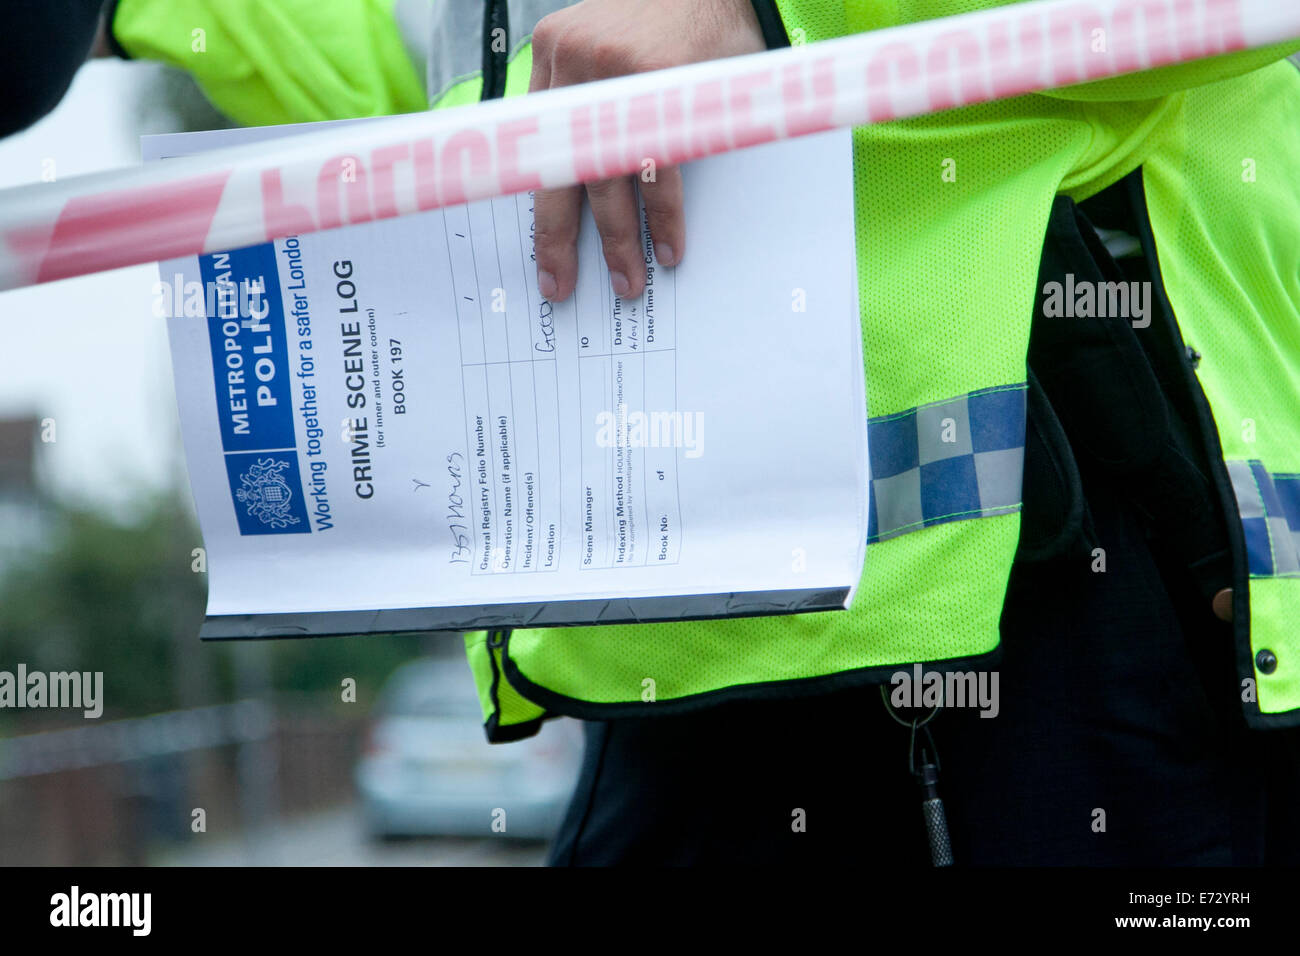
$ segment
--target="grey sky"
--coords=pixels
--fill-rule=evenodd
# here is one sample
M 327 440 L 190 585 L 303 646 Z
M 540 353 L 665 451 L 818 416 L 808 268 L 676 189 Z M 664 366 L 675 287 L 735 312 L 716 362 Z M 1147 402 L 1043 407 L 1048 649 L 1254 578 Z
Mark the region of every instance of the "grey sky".
M 0 418 L 28 414 L 55 419 L 55 442 L 40 447 L 39 479 L 62 497 L 120 510 L 143 490 L 175 482 L 183 465 L 164 322 L 150 313 L 157 267 L 149 264 L 0 294 L 0 336 L 3 371 L 0 375 Z M 58 179 L 138 163 L 143 112 L 140 105 L 160 76 L 156 65 L 99 59 L 83 67 L 66 98 L 54 112 L 32 128 L 0 142 L 0 188 L 40 181 L 49 160 Z

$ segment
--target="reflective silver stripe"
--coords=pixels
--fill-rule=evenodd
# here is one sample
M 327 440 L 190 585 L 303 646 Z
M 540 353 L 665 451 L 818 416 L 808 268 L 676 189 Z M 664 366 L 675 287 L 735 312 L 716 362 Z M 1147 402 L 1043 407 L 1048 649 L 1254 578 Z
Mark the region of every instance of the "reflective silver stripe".
M 483 0 L 476 3 L 471 0 L 422 0 L 426 4 L 433 3 L 428 31 L 426 83 L 430 104 L 435 103 L 452 86 L 481 74 L 485 41 L 483 34 L 485 7 Z M 507 52 L 512 56 L 532 32 L 537 22 L 550 13 L 570 5 L 575 0 L 508 0 L 509 35 Z M 415 3 L 420 0 L 399 0 L 399 5 L 406 2 Z
M 433 7 L 436 0 L 395 0 L 394 9 L 394 18 L 401 34 L 403 43 L 412 62 L 416 66 L 421 82 L 427 84 L 430 44 L 433 27 Z M 428 88 L 426 84 L 425 90 L 427 96 Z
M 1013 513 L 1021 508 L 1026 416 L 1026 385 L 1020 383 L 986 389 L 868 420 L 868 452 L 870 460 L 868 543 L 872 544 L 941 523 Z
M 1231 479 L 1243 528 L 1250 573 L 1257 577 L 1300 577 L 1300 493 L 1300 482 L 1292 475 L 1274 475 L 1268 472 L 1261 460 L 1229 460 L 1225 463 Z

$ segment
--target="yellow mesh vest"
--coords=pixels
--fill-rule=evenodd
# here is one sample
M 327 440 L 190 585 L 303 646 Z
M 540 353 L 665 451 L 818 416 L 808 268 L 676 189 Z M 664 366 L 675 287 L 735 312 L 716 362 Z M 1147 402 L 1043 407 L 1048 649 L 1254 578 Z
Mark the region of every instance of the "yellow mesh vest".
M 1248 595 L 1237 593 L 1237 618 L 1250 626 L 1238 626 L 1238 662 L 1246 714 L 1256 726 L 1292 725 L 1300 702 L 1300 69 L 1285 61 L 1252 73 L 1189 91 L 1177 121 L 1167 128 L 1165 141 L 1143 168 L 1146 197 L 1164 283 L 1186 343 L 1200 354 L 1197 373 L 1212 409 L 1237 501 L 1249 566 Z
M 162 61 L 191 73 L 213 105 L 241 125 L 268 125 L 363 117 L 418 111 L 426 107 L 423 80 L 406 51 L 393 12 L 394 0 L 118 0 L 111 27 L 115 40 L 132 57 Z
M 1253 70 L 1293 51 L 1294 46 L 1225 57 L 911 120 L 854 130 L 855 198 L 860 295 L 871 434 L 883 433 L 927 407 L 961 398 L 1021 393 L 1042 237 L 1057 192 L 1086 199 L 1147 161 L 1183 117 L 1185 88 Z M 1020 529 L 1015 506 L 945 515 L 870 541 L 861 587 L 850 611 L 785 617 L 469 634 L 466 643 L 492 740 L 525 736 L 547 712 L 597 718 L 678 712 L 728 699 L 796 695 L 886 679 L 898 666 L 920 661 L 958 667 L 996 648 L 1003 596 Z M 777 0 L 792 42 L 804 42 L 999 5 L 991 0 Z

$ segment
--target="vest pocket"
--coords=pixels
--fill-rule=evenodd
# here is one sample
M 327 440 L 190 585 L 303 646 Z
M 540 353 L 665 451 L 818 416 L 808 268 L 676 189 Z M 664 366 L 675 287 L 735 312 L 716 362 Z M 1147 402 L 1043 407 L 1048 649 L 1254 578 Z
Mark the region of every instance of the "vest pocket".
M 1038 563 L 1056 560 L 1086 557 L 1095 545 L 1095 538 L 1076 460 L 1063 427 L 1034 370 L 1028 369 L 1026 438 L 1023 495 L 1019 544 L 1016 554 L 1016 562 Z

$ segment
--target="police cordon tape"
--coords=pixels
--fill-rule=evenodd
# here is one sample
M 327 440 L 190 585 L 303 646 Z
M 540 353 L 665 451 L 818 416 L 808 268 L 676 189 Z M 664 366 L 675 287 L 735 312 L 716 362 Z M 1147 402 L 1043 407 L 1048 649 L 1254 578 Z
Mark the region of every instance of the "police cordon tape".
M 837 127 L 884 122 L 1269 45 L 1300 37 L 1300 0 L 1039 0 L 795 47 L 639 74 L 459 108 L 398 116 L 111 172 L 0 191 L 0 290 L 140 263 L 237 248 L 288 236 L 419 212 L 491 197 L 639 173 L 651 163 L 661 166 Z

